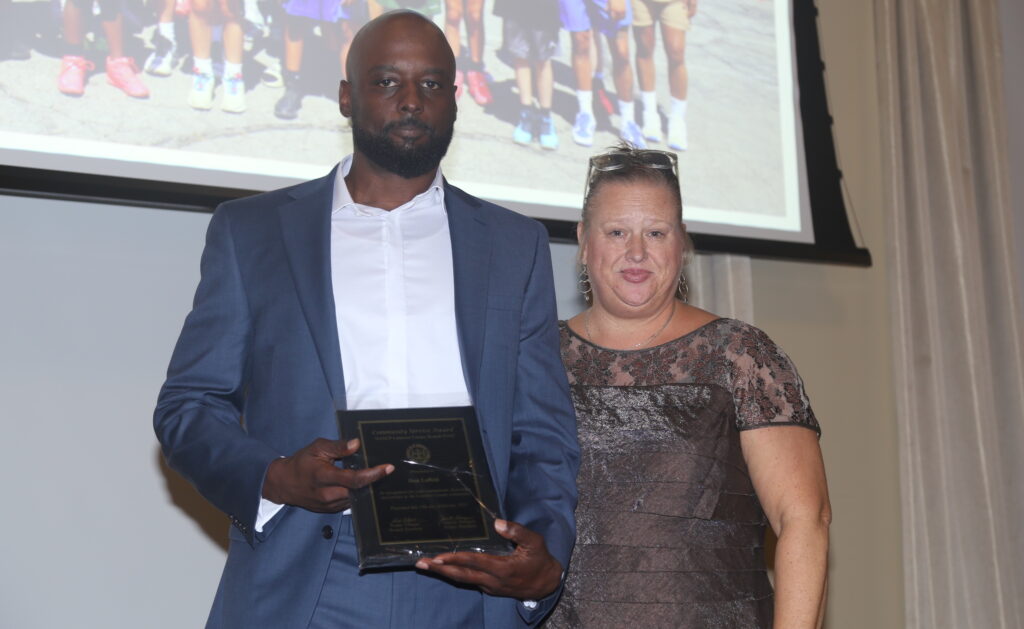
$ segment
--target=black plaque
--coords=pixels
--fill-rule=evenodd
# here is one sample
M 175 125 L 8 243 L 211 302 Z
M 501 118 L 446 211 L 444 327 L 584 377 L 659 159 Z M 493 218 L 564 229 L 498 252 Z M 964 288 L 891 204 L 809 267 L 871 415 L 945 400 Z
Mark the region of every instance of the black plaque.
M 461 407 L 341 411 L 336 414 L 343 439 L 360 438 L 361 450 L 344 461 L 348 467 L 357 469 L 390 463 L 396 467 L 394 473 L 367 487 L 353 492 L 352 512 L 360 569 L 401 567 L 412 565 L 420 558 L 453 551 L 470 551 L 504 554 L 511 552 L 513 545 L 494 531 L 493 521 L 501 515 L 474 409 Z

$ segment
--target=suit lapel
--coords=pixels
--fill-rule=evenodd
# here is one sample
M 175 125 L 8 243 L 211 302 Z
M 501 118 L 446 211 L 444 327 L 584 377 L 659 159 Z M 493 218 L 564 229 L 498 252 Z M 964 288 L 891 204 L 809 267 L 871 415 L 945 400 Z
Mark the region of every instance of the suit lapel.
M 456 320 L 462 356 L 464 373 L 473 399 L 478 399 L 485 324 L 491 244 L 489 227 L 478 208 L 481 202 L 445 182 L 445 204 L 448 218 L 453 257 Z
M 324 375 L 337 408 L 345 409 L 344 382 L 341 363 L 331 275 L 331 209 L 336 168 L 327 176 L 294 188 L 291 192 L 293 201 L 278 208 L 282 236 L 292 276 L 306 321 L 311 332 Z

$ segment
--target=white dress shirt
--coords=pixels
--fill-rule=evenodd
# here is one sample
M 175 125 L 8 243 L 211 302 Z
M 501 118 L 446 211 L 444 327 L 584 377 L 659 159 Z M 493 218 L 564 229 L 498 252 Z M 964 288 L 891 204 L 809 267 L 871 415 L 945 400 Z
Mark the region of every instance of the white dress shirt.
M 351 167 L 351 155 L 342 160 L 335 179 L 331 219 L 331 274 L 347 406 L 349 410 L 470 405 L 471 401 L 463 370 L 456 328 L 452 250 L 440 168 L 429 188 L 401 206 L 389 211 L 356 203 L 352 199 L 344 179 Z M 256 524 L 258 533 L 282 506 L 262 498 Z

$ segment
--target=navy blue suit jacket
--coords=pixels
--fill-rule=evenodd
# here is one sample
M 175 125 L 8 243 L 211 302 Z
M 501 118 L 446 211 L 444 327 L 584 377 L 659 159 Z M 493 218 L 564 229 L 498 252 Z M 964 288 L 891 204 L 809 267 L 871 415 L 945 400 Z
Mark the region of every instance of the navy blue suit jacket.
M 340 357 L 330 265 L 330 217 L 335 172 L 323 178 L 221 205 L 210 220 L 196 296 L 173 355 L 153 420 L 167 462 L 233 521 L 227 561 L 208 627 L 307 627 L 333 552 L 321 533 L 324 526 L 340 527 L 342 514 L 319 514 L 288 505 L 258 534 L 254 527 L 265 471 L 272 460 L 300 449 L 318 437 L 338 438 L 334 410 L 346 408 L 344 376 Z M 453 253 L 457 328 L 466 380 L 479 417 L 496 487 L 507 517 L 543 535 L 550 553 L 567 568 L 575 536 L 574 515 L 578 461 L 575 420 L 560 359 L 549 249 L 545 230 L 536 222 L 444 184 Z M 536 623 L 551 609 L 557 596 L 547 597 L 533 613 L 512 599 L 484 596 L 487 627 L 518 627 Z

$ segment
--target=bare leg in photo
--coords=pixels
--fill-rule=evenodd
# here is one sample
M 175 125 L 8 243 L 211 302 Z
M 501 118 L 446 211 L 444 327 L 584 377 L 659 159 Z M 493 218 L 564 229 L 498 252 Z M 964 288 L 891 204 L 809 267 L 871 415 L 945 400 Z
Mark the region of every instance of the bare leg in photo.
M 635 120 L 635 113 L 633 89 L 633 75 L 630 57 L 628 29 L 624 28 L 607 37 L 612 59 L 612 70 L 618 103 L 618 112 L 620 116 L 620 138 L 639 148 L 646 148 L 646 143 Z
M 224 68 L 221 103 L 221 110 L 231 113 L 242 113 L 246 110 L 245 87 L 242 69 L 244 46 L 244 32 L 242 26 L 242 4 L 240 0 L 192 0 L 189 25 L 193 48 L 194 65 L 192 86 L 188 99 L 189 105 L 196 109 L 207 110 L 212 108 L 215 79 L 213 73 L 212 56 L 212 24 L 223 24 Z
M 596 122 L 593 110 L 593 66 L 592 59 L 594 38 L 590 29 L 571 33 L 571 64 L 575 81 L 578 109 L 573 126 L 572 137 L 577 144 L 588 147 L 593 145 Z
M 687 32 L 662 24 L 662 37 L 669 64 L 669 80 L 671 99 L 667 141 L 670 148 L 681 151 L 686 150 L 688 146 L 686 123 L 686 110 L 688 91 L 688 74 L 685 56 Z
M 145 62 L 145 71 L 149 74 L 156 76 L 170 76 L 174 69 L 175 61 L 180 59 L 176 38 L 174 21 L 176 0 L 162 0 L 162 4 L 158 18 L 157 26 L 153 41 L 154 50 Z
M 483 8 L 484 0 L 445 0 L 445 35 L 460 65 L 465 61 L 461 58 L 463 49 L 461 43 L 461 25 L 465 21 L 469 53 L 469 58 L 464 74 L 462 68 L 457 68 L 456 81 L 461 93 L 461 87 L 464 81 L 471 96 L 478 105 L 485 106 L 493 101 L 484 70 L 483 61 L 484 27 L 483 20 Z

